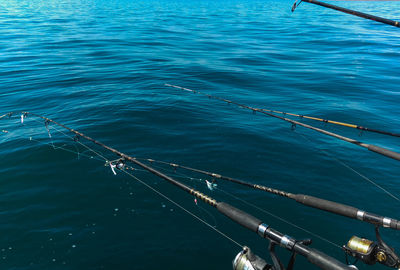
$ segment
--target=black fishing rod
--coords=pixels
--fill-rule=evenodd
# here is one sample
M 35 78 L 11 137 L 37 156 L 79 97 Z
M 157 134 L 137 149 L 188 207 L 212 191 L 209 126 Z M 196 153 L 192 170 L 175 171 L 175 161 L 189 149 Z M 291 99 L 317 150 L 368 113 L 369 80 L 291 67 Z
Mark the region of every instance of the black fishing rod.
M 228 104 L 233 104 L 239 107 L 244 108 L 250 110 L 254 112 L 259 112 L 266 115 L 288 122 L 292 124 L 292 128 L 294 128 L 298 125 L 318 132 L 347 142 L 367 149 L 373 152 L 375 152 L 390 158 L 400 161 L 400 153 L 395 152 L 385 148 L 370 144 L 367 144 L 344 136 L 331 132 L 300 122 L 284 117 L 279 116 L 258 108 L 251 107 L 246 105 L 242 104 L 226 99 L 216 96 L 207 94 L 197 90 L 194 90 L 174 85 L 168 84 L 164 84 L 166 86 L 190 92 L 199 94 L 207 97 L 211 99 L 214 99 L 222 101 Z
M 215 183 L 217 179 L 231 182 L 255 189 L 263 191 L 294 200 L 299 203 L 313 208 L 318 209 L 372 224 L 375 226 L 375 232 L 377 241 L 372 241 L 354 236 L 349 240 L 348 244 L 343 246 L 344 251 L 348 254 L 362 261 L 367 264 L 373 264 L 377 262 L 389 267 L 396 268 L 400 268 L 400 259 L 393 249 L 384 242 L 380 236 L 379 227 L 384 227 L 396 230 L 400 230 L 400 221 L 392 218 L 385 217 L 356 208 L 355 207 L 327 200 L 312 196 L 301 194 L 296 194 L 241 180 L 215 173 L 202 170 L 181 165 L 152 159 L 144 159 L 152 164 L 154 162 L 171 166 L 175 170 L 179 168 L 209 176 L 214 180 L 210 183 Z
M 242 226 L 256 233 L 260 236 L 270 241 L 269 251 L 274 265 L 269 264 L 253 254 L 246 248 L 237 256 L 234 262 L 234 269 L 242 270 L 246 269 L 263 270 L 283 270 L 285 269 L 275 253 L 275 247 L 278 245 L 292 252 L 292 256 L 286 269 L 290 270 L 293 268 L 295 259 L 297 254 L 304 256 L 308 261 L 322 269 L 331 270 L 351 270 L 358 269 L 354 266 L 346 265 L 318 250 L 308 247 L 312 240 L 307 240 L 299 241 L 274 229 L 259 219 L 225 202 L 218 202 L 213 198 L 206 195 L 143 163 L 134 158 L 102 143 L 84 134 L 44 116 L 28 112 L 24 112 L 21 116 L 21 123 L 29 114 L 43 119 L 47 130 L 49 124 L 52 123 L 69 131 L 79 138 L 83 138 L 119 156 L 122 163 L 129 161 L 136 165 L 174 185 L 198 199 L 215 208 L 221 213 Z M 123 169 L 124 167 L 115 167 Z
M 298 4 L 296 0 L 293 5 L 292 8 L 292 12 L 299 6 L 301 2 L 306 2 L 317 5 L 332 9 L 363 18 L 390 25 L 397 27 L 400 27 L 400 22 L 380 17 L 361 12 L 345 8 L 330 4 L 314 0 L 300 0 Z
M 276 189 L 262 185 L 256 184 L 250 182 L 237 179 L 219 174 L 182 165 L 151 159 L 144 159 L 150 163 L 155 162 L 168 165 L 175 169 L 179 168 L 209 176 L 214 179 L 219 179 L 242 185 L 254 189 L 274 194 L 279 196 L 288 198 L 307 206 L 340 215 L 365 222 L 375 225 L 390 228 L 396 230 L 400 230 L 400 221 L 392 218 L 385 217 L 372 213 L 347 205 L 327 200 L 312 196 L 301 194 L 294 194 L 289 192 Z

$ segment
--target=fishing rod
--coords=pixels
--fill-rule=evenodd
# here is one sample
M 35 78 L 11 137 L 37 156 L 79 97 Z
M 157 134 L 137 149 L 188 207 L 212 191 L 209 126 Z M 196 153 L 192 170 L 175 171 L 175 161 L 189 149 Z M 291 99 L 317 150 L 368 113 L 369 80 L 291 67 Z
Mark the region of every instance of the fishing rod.
M 265 186 L 256 184 L 211 172 L 181 165 L 152 159 L 143 159 L 153 164 L 154 162 L 171 166 L 175 170 L 179 168 L 198 173 L 212 177 L 213 181 L 210 182 L 206 181 L 208 188 L 212 190 L 216 184 L 216 179 L 227 181 L 242 185 L 254 189 L 263 191 L 291 199 L 301 204 L 317 209 L 369 223 L 374 225 L 377 241 L 372 241 L 353 236 L 346 245 L 342 246 L 345 253 L 350 255 L 368 264 L 380 263 L 386 266 L 394 268 L 400 268 L 400 257 L 395 253 L 393 248 L 387 245 L 381 238 L 379 230 L 380 227 L 390 228 L 396 230 L 400 230 L 400 221 L 392 218 L 385 217 L 372 213 L 347 205 L 303 194 L 295 194 Z
M 301 2 L 306 2 L 317 5 L 343 12 L 349 14 L 378 22 L 397 27 L 400 27 L 400 22 L 380 17 L 361 12 L 345 8 L 330 4 L 314 0 L 300 0 L 297 4 L 297 0 L 296 0 L 293 5 L 291 10 L 294 12 L 296 8 L 300 5 Z
M 197 94 L 201 95 L 206 96 L 211 99 L 215 99 L 224 102 L 228 104 L 233 104 L 239 107 L 247 109 L 253 111 L 254 113 L 259 112 L 266 115 L 288 122 L 292 124 L 292 130 L 298 125 L 318 132 L 347 142 L 367 149 L 373 152 L 375 152 L 390 158 L 400 161 L 400 153 L 395 152 L 385 148 L 374 145 L 361 142 L 338 134 L 319 128 L 297 121 L 284 117 L 279 116 L 263 110 L 261 109 L 252 107 L 220 97 L 204 93 L 200 91 L 169 84 L 164 84 L 166 86 Z
M 400 134 L 381 130 L 364 127 L 359 125 L 342 122 L 325 119 L 311 116 L 303 115 L 292 113 L 285 112 L 269 109 L 264 109 L 266 108 L 260 110 L 285 115 L 289 115 L 293 116 L 298 117 L 301 119 L 303 118 L 321 122 L 337 125 L 348 127 L 364 131 L 372 132 L 395 137 L 400 137 Z
M 106 162 L 111 168 L 115 175 L 115 169 L 117 169 L 125 171 L 124 168 L 129 169 L 125 164 L 126 161 L 130 161 L 137 165 L 179 187 L 189 193 L 211 205 L 218 208 L 217 202 L 212 198 L 200 193 L 189 187 L 155 169 L 140 162 L 137 158 L 126 155 L 87 136 L 50 119 L 36 114 L 26 112 L 21 115 L 21 123 L 24 123 L 24 119 L 30 114 L 43 119 L 46 128 L 49 133 L 49 126 L 50 122 L 54 123 L 57 125 L 74 133 L 76 137 L 72 138 L 74 141 L 78 142 L 80 136 L 118 155 L 119 159 Z M 390 252 L 391 248 L 384 243 L 381 239 L 377 228 L 376 231 L 378 242 L 373 242 L 369 240 L 356 237 L 357 236 L 352 237 L 347 246 L 343 247 L 346 253 L 361 260 L 366 263 L 372 264 L 378 261 L 388 266 L 394 257 Z M 246 258 L 247 250 L 246 248 L 236 257 L 235 261 L 236 263 L 238 258 Z M 274 255 L 274 243 L 271 244 L 269 250 L 273 258 Z M 213 177 L 218 178 L 223 178 L 224 176 L 212 173 L 208 173 Z M 279 269 L 276 266 L 276 261 L 280 261 L 277 259 L 273 259 L 275 269 Z M 249 251 L 248 255 L 252 258 L 259 258 L 256 256 L 250 256 L 251 252 Z M 171 163 L 174 168 L 178 167 L 179 165 Z M 206 172 L 195 169 L 192 169 L 198 172 Z M 151 158 L 146 161 L 155 162 Z M 284 194 L 284 192 L 276 190 L 274 191 Z M 294 261 L 290 261 L 289 265 L 293 265 Z M 189 169 L 189 167 L 180 166 L 183 168 Z M 93 150 L 90 150 L 95 153 L 99 154 Z M 29 140 L 33 140 L 31 136 Z M 371 214 L 368 212 L 367 216 Z M 50 133 L 49 136 L 51 138 Z
M 0 116 L 0 119 L 6 117 L 7 116 L 11 116 L 12 114 L 12 112 L 8 113 L 7 113 Z
M 331 270 L 353 270 L 358 268 L 352 265 L 346 265 L 316 249 L 308 247 L 311 243 L 310 239 L 300 241 L 293 238 L 274 229 L 259 219 L 225 202 L 219 201 L 189 186 L 182 183 L 152 167 L 141 162 L 134 157 L 127 155 L 84 134 L 44 116 L 28 112 L 23 112 L 21 116 L 21 121 L 23 124 L 24 119 L 30 115 L 43 119 L 46 129 L 52 123 L 69 131 L 75 135 L 74 140 L 79 140 L 79 138 L 83 138 L 115 154 L 120 158 L 118 162 L 119 166 L 114 167 L 123 171 L 125 162 L 130 162 L 155 175 L 160 178 L 165 180 L 198 199 L 215 208 L 221 213 L 240 225 L 256 233 L 260 236 L 270 241 L 268 248 L 273 264 L 269 264 L 259 257 L 251 252 L 249 248 L 245 247 L 236 257 L 233 262 L 233 266 L 234 270 L 243 270 L 247 269 L 252 270 L 292 270 L 294 265 L 297 254 L 304 256 L 308 261 L 322 269 Z M 285 268 L 275 252 L 275 246 L 280 246 L 293 253 L 286 268 Z

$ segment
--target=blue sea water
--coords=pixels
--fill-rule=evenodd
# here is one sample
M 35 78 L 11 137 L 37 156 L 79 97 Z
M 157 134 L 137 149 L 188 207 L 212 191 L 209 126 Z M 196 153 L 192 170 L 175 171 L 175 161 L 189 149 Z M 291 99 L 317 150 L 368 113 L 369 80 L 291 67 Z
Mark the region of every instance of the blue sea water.
M 400 203 L 366 180 L 361 174 L 399 198 L 399 162 L 297 126 L 292 132 L 290 124 L 197 95 L 166 87 L 168 83 L 198 90 L 257 107 L 268 108 L 359 124 L 365 126 L 400 133 L 400 32 L 397 28 L 362 19 L 302 2 L 294 13 L 290 11 L 292 0 L 244 0 L 200 1 L 160 0 L 138 1 L 70 0 L 29 1 L 1 0 L 0 5 L 0 113 L 25 110 L 42 114 L 133 156 L 173 162 L 246 180 L 295 193 L 303 193 L 348 204 L 383 215 L 398 218 Z M 0 128 L 10 132 L 0 134 L 0 269 L 231 269 L 231 261 L 240 248 L 132 178 L 117 171 L 116 177 L 104 162 L 50 124 L 51 140 L 42 122 L 30 115 L 22 126 L 18 114 L 12 118 L 2 118 Z M 313 238 L 313 246 L 343 261 L 344 256 L 339 248 L 252 207 L 250 203 L 341 246 L 353 235 L 375 239 L 372 225 L 311 209 L 284 198 L 220 182 L 219 190 L 207 193 L 219 200 L 226 201 L 258 217 L 274 228 L 299 239 Z M 138 170 L 132 173 L 240 243 L 251 247 L 259 255 L 268 260 L 267 241 L 233 223 L 202 202 L 195 203 L 191 196 L 158 178 Z M 334 4 L 393 19 L 400 20 L 400 1 L 341 1 Z M 399 139 L 303 120 L 306 123 L 399 152 Z M 400 251 L 399 232 L 383 229 L 383 238 Z M 179 177 L 187 184 L 206 192 L 205 184 Z M 298 258 L 297 269 L 317 269 L 302 258 Z M 169 174 L 177 176 L 205 177 L 180 170 L 176 174 L 170 169 Z M 116 158 L 92 144 L 87 144 L 111 159 Z M 383 267 L 357 265 L 362 269 L 383 269 Z M 53 150 L 51 142 L 70 151 Z M 289 254 L 281 249 L 278 253 L 286 260 Z

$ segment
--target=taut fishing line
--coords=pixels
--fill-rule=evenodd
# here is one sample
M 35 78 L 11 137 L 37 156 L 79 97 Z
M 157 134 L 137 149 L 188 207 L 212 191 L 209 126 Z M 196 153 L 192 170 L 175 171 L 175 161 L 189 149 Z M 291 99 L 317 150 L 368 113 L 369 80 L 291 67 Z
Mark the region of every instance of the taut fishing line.
M 380 226 L 389 227 L 396 230 L 400 230 L 400 221 L 371 213 L 346 205 L 303 194 L 293 194 L 267 187 L 254 184 L 249 182 L 243 181 L 196 169 L 186 167 L 174 164 L 176 167 L 180 167 L 208 175 L 214 176 L 219 179 L 221 179 L 264 191 L 293 199 L 302 204 L 329 212 L 370 223 L 375 225 L 375 232 L 377 241 L 375 242 L 369 240 L 365 242 L 370 244 L 363 244 L 364 239 L 359 238 L 355 236 L 343 248 L 348 256 L 350 255 L 368 264 L 373 264 L 377 261 L 389 267 L 400 268 L 400 258 L 381 238 L 379 230 Z M 265 110 L 253 107 L 220 97 L 204 93 L 200 91 L 169 84 L 165 84 L 166 86 L 197 94 L 229 104 L 233 104 L 241 108 L 250 110 L 254 113 L 259 112 L 265 115 L 285 121 L 292 124 L 292 130 L 295 130 L 297 125 L 361 147 L 393 159 L 400 161 L 400 153 L 389 150 L 389 149 L 366 143 L 353 139 L 319 128 L 275 114 L 270 110 Z M 356 128 L 362 131 L 368 131 L 368 128 L 364 128 L 360 126 L 356 126 L 339 122 L 321 119 L 320 118 L 308 117 L 323 122 Z M 337 160 L 341 165 L 354 172 L 379 188 L 376 183 L 352 168 L 344 162 Z M 397 137 L 397 134 L 382 131 L 378 131 L 378 133 Z M 398 198 L 391 193 L 385 192 L 385 193 L 398 201 Z M 283 114 L 286 117 L 286 113 L 280 112 L 275 112 Z M 301 118 L 301 115 L 292 115 L 297 116 Z M 364 248 L 360 249 L 361 245 Z M 385 256 L 380 255 L 385 254 Z
M 318 234 L 312 232 L 302 227 L 291 222 L 284 218 L 280 217 L 277 215 L 246 200 L 237 196 L 232 193 L 220 188 L 215 188 L 216 191 L 227 195 L 257 210 L 291 226 L 302 231 L 327 243 L 337 248 L 341 249 L 341 246 L 329 240 Z M 206 183 L 206 179 L 197 178 L 191 177 L 182 173 L 175 169 L 172 173 L 167 175 L 173 175 L 184 178 L 182 179 L 196 180 L 205 184 Z M 168 163 L 156 160 L 152 160 L 152 164 L 157 162 L 158 163 L 166 164 Z M 165 170 L 165 168 L 152 165 L 159 169 Z M 207 212 L 211 217 L 212 215 L 208 211 Z M 141 159 L 147 161 L 149 159 Z
M 105 162 L 105 166 L 109 166 L 113 163 L 118 161 L 120 159 L 112 160 L 105 157 L 103 153 L 88 146 L 78 140 L 74 140 L 74 137 L 67 134 L 55 126 L 46 126 L 46 131 L 49 132 L 49 129 L 52 129 L 73 141 L 83 147 L 87 151 L 92 152 L 95 156 L 88 155 L 76 148 L 76 151 L 63 147 L 68 144 L 65 144 L 58 146 L 52 142 L 52 137 L 49 136 L 50 143 L 46 143 L 29 136 L 29 140 L 39 144 L 48 146 L 55 150 L 61 150 L 75 154 L 79 157 L 82 156 L 87 158 Z M 240 198 L 229 192 L 218 188 L 217 190 L 250 206 L 272 217 L 298 229 L 327 243 L 340 248 L 340 246 L 332 242 L 321 236 L 291 222 L 245 200 Z M 183 179 L 196 180 L 205 184 L 205 179 L 192 177 L 175 170 L 170 172 L 166 175 L 173 176 L 178 176 Z M 217 222 L 214 216 L 208 211 L 198 204 L 197 203 L 197 208 L 204 212 L 213 219 L 214 226 L 205 221 L 206 220 L 204 216 L 201 220 L 205 224 L 214 228 L 217 226 Z M 127 172 L 128 169 L 144 172 L 146 170 L 125 166 L 123 171 L 133 177 L 135 177 Z M 152 160 L 152 167 L 162 170 L 166 169 L 153 164 L 160 161 Z M 40 124 L 43 122 L 33 118 L 29 119 Z M 198 219 L 198 217 L 186 209 L 184 211 L 189 213 Z M 165 194 L 159 195 L 167 199 Z M 148 161 L 149 159 L 142 158 L 142 160 Z M 154 191 L 152 187 L 151 189 L 158 194 L 159 191 Z M 173 199 L 168 198 L 169 202 Z M 183 211 L 182 206 L 179 206 Z M 72 145 L 76 147 L 73 143 Z
M 26 112 L 21 115 L 21 124 L 24 124 L 25 118 L 29 115 L 40 118 L 44 120 L 50 146 L 55 150 L 57 146 L 50 132 L 50 122 L 73 133 L 75 137 L 67 136 L 84 149 L 92 153 L 108 165 L 115 175 L 117 170 L 123 171 L 147 187 L 222 235 L 233 243 L 242 247 L 239 243 L 181 205 L 179 205 L 160 191 L 152 187 L 137 177 L 125 170 L 126 163 L 130 162 L 144 170 L 149 172 L 165 180 L 198 199 L 215 208 L 219 212 L 239 224 L 265 238 L 270 241 L 269 250 L 273 264 L 269 264 L 257 256 L 251 253 L 247 247 L 243 247 L 243 251 L 239 253 L 234 262 L 235 269 L 245 269 L 237 266 L 251 264 L 252 269 L 263 270 L 267 269 L 284 270 L 283 266 L 274 250 L 277 244 L 293 253 L 288 265 L 287 270 L 293 269 L 296 253 L 306 257 L 308 261 L 323 269 L 348 270 L 355 268 L 347 266 L 319 251 L 308 247 L 310 240 L 299 241 L 279 232 L 255 217 L 235 207 L 206 195 L 201 192 L 142 162 L 136 158 L 125 154 L 98 141 L 86 135 L 44 116 Z M 379 232 L 379 226 L 400 229 L 400 222 L 394 219 L 382 217 L 378 215 L 359 210 L 352 207 L 301 194 L 294 194 L 265 187 L 207 172 L 174 164 L 168 164 L 175 168 L 179 167 L 205 174 L 210 175 L 214 178 L 221 179 L 252 187 L 293 199 L 303 204 L 310 206 L 316 203 L 317 207 L 326 211 L 332 211 L 332 206 L 340 208 L 338 214 L 353 217 L 357 213 L 357 218 L 376 225 L 376 242 L 368 242 L 374 253 L 364 253 L 357 249 L 361 240 L 357 238 L 352 239 L 344 249 L 348 255 L 355 257 L 366 263 L 377 262 L 392 267 L 400 266 L 400 260 L 394 252 L 381 238 Z M 118 156 L 119 159 L 110 159 L 107 155 L 88 146 L 80 141 L 82 137 L 103 149 Z M 208 189 L 214 189 L 217 184 L 213 182 L 206 181 Z M 58 150 L 67 149 L 65 142 Z M 80 153 L 79 149 L 69 151 Z M 378 252 L 381 256 L 375 256 Z M 346 214 L 340 212 L 345 210 Z M 148 158 L 149 162 L 154 161 Z
M 253 208 L 287 224 L 308 234 L 312 236 L 316 237 L 325 242 L 335 247 L 337 247 L 341 249 L 341 246 L 329 240 L 318 234 L 312 232 L 283 218 L 276 215 L 271 212 L 264 209 L 248 201 L 235 195 L 232 193 L 220 188 L 216 188 L 215 191 L 223 193 L 239 201 L 240 201 Z M 193 179 L 205 183 L 206 179 L 196 178 L 190 177 L 182 173 L 177 170 L 173 170 L 173 174 L 190 180 Z M 169 164 L 166 162 L 156 160 L 152 160 L 152 163 L 156 163 Z M 166 170 L 165 169 L 165 168 L 157 167 L 158 168 Z M 148 162 L 148 159 L 141 159 L 143 160 L 147 160 Z
M 292 130 L 296 131 L 296 124 L 304 127 L 324 134 L 368 149 L 372 151 L 397 160 L 400 160 L 400 154 L 387 149 L 357 141 L 326 130 L 309 125 L 287 118 L 278 116 L 272 113 L 295 116 L 301 118 L 305 118 L 331 124 L 344 126 L 359 129 L 361 132 L 366 131 L 373 132 L 396 137 L 400 136 L 400 134 L 391 132 L 368 128 L 358 125 L 350 124 L 342 122 L 313 117 L 267 109 L 261 109 L 252 107 L 232 101 L 227 99 L 212 95 L 207 94 L 200 91 L 169 84 L 165 84 L 166 86 L 201 95 L 230 104 L 233 104 L 241 108 L 247 109 L 256 112 L 262 112 L 263 114 L 283 120 L 292 124 Z M 332 155 L 326 151 L 321 149 L 320 151 L 359 176 L 381 190 L 395 200 L 400 202 L 399 198 L 366 176 L 356 170 L 349 165 Z M 310 142 L 310 139 L 305 137 L 302 133 L 297 132 L 297 134 L 301 134 L 303 138 Z
M 158 190 L 153 187 L 149 185 L 132 174 L 123 169 L 122 170 L 123 172 L 131 177 L 157 194 L 163 198 L 167 200 L 188 214 L 199 221 L 204 224 L 211 229 L 215 231 L 227 239 L 241 248 L 245 246 L 241 244 L 215 227 L 196 215 L 192 212 L 178 203 L 173 200 Z
M 325 155 L 329 157 L 346 168 L 354 173 L 363 179 L 376 187 L 385 193 L 390 197 L 394 199 L 400 203 L 400 199 L 395 195 L 380 185 L 370 178 L 366 176 L 349 165 L 328 152 L 328 151 L 316 146 L 314 142 L 304 134 L 300 132 L 294 131 L 302 137 L 308 142 L 313 145 L 315 149 L 316 149 Z
M 178 177 L 184 180 L 189 180 L 193 181 L 195 180 L 198 182 L 203 183 L 205 180 L 200 179 L 191 177 L 182 173 L 177 173 L 179 172 L 175 171 L 174 170 L 173 175 L 171 171 L 165 172 L 165 168 L 161 167 L 162 166 L 157 166 L 152 163 L 152 167 L 162 171 L 167 175 L 172 177 Z M 195 197 L 194 202 L 195 204 L 201 214 L 203 219 L 206 220 L 206 217 L 201 213 L 203 212 L 207 214 L 213 221 L 214 223 L 214 227 L 217 227 L 217 221 L 215 217 L 208 211 L 204 208 L 200 206 Z M 195 184 L 192 186 L 198 189 Z
M 105 162 L 106 165 L 110 166 L 113 162 L 117 162 L 119 159 L 115 160 L 111 160 L 106 157 L 101 151 L 96 150 L 75 139 L 74 141 L 74 137 L 67 134 L 58 128 L 54 126 L 49 126 L 48 124 L 44 126 L 47 132 L 50 142 L 46 143 L 40 140 L 38 140 L 30 136 L 26 139 L 33 142 L 50 147 L 54 150 L 60 150 L 68 152 L 73 154 L 77 154 L 78 157 L 83 156 L 87 158 Z M 220 230 L 216 228 L 216 222 L 214 217 L 215 224 L 214 226 L 209 223 L 203 218 L 201 218 L 197 215 L 172 199 L 154 187 L 151 186 L 128 171 L 129 169 L 137 171 L 148 172 L 144 170 L 127 166 L 127 168 L 122 167 L 117 170 L 121 171 L 141 184 L 179 208 L 183 211 L 213 230 L 234 244 L 241 248 L 245 247 L 237 241 Z M 92 152 L 94 156 L 83 154 L 85 153 L 81 152 L 76 148 L 75 150 L 66 148 L 67 144 L 63 144 L 62 146 L 57 146 L 54 142 L 49 129 L 53 129 L 81 146 L 88 151 Z M 31 119 L 38 123 L 42 124 L 42 121 Z M 210 216 L 212 216 L 209 212 L 203 209 L 203 211 L 207 212 Z M 23 123 L 26 124 L 26 119 Z M 6 132 L 8 133 L 12 134 L 12 132 Z M 7 116 L 8 114 L 4 115 Z M 76 146 L 75 144 L 72 145 Z
M 165 84 L 165 86 L 200 95 L 229 104 L 232 104 L 240 108 L 246 109 L 254 113 L 258 112 L 263 115 L 275 118 L 289 123 L 292 125 L 292 129 L 296 128 L 296 126 L 300 126 L 337 139 L 360 147 L 368 150 L 396 160 L 400 161 L 400 153 L 390 150 L 386 148 L 377 146 L 378 145 L 369 144 L 350 138 L 323 129 L 288 118 L 277 115 L 259 108 L 256 108 L 230 100 L 221 97 L 208 94 L 201 91 L 191 89 L 175 85 L 169 84 Z
M 293 223 L 266 210 L 265 209 L 258 206 L 231 193 L 218 188 L 218 192 L 219 191 L 230 196 L 235 199 L 240 201 L 256 209 L 261 212 L 262 212 L 291 226 L 300 230 L 312 236 L 316 237 L 325 242 L 331 245 L 340 249 L 342 249 L 343 248 L 339 245 L 333 242 L 318 234 L 312 232 L 300 226 Z

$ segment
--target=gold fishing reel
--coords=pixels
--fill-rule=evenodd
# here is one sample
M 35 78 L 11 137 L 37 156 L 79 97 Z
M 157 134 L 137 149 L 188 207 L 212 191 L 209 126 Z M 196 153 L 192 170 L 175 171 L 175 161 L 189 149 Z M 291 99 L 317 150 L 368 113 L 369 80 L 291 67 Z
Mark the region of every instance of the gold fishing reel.
M 376 243 L 370 240 L 354 236 L 348 241 L 347 245 L 343 246 L 344 249 L 346 253 L 362 261 L 367 264 L 375 264 L 376 260 L 375 256 L 375 252 L 374 252 L 377 245 Z
M 382 264 L 393 268 L 400 269 L 400 262 L 398 256 L 395 254 L 393 249 L 388 246 L 382 241 L 375 242 L 364 238 L 354 236 L 350 238 L 347 244 L 343 246 L 344 251 L 349 255 L 367 264 L 372 265 L 377 262 Z

